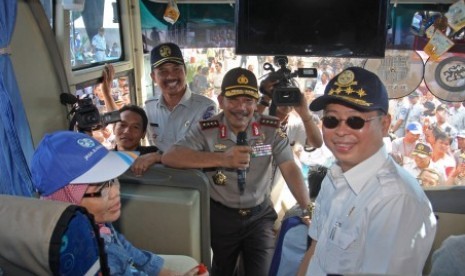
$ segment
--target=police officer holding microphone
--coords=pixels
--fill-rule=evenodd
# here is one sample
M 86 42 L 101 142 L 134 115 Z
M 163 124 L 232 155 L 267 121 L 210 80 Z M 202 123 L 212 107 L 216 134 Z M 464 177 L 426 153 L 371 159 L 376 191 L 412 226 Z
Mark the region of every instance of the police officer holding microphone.
M 278 118 L 260 114 L 256 112 L 259 95 L 256 77 L 252 72 L 242 68 L 234 68 L 227 72 L 223 80 L 218 101 L 222 112 L 206 121 L 202 121 L 183 138 L 175 143 L 162 157 L 162 163 L 168 166 L 179 168 L 197 168 L 204 169 L 210 182 L 210 198 L 211 244 L 213 252 L 212 276 L 225 276 L 233 274 L 239 254 L 242 253 L 245 274 L 254 276 L 267 275 L 274 249 L 274 240 L 273 225 L 277 216 L 269 198 L 272 178 L 272 159 L 277 163 L 293 195 L 302 209 L 307 211 L 310 201 L 302 175 L 294 160 L 287 136 L 280 128 Z

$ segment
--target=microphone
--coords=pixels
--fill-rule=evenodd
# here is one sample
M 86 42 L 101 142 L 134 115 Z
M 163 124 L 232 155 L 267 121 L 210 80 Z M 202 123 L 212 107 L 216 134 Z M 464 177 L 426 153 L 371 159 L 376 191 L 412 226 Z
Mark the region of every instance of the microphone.
M 237 172 L 237 178 L 239 190 L 241 195 L 245 194 L 244 193 L 246 182 L 246 169 L 238 169 Z M 247 140 L 247 136 L 246 132 L 242 131 L 238 133 L 237 137 L 237 141 L 236 145 L 241 146 L 246 146 L 248 145 Z
M 68 104 L 72 105 L 76 103 L 78 100 L 74 95 L 67 93 L 61 93 L 60 96 L 60 101 L 63 105 Z

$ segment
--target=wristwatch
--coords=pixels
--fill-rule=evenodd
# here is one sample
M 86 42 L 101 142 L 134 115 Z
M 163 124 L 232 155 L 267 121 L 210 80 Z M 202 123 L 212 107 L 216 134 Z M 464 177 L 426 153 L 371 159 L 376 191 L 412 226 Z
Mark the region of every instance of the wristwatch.
M 313 203 L 310 203 L 306 206 L 307 207 L 302 209 L 302 217 L 309 216 L 310 220 L 313 216 L 315 205 L 315 203 L 311 202 Z

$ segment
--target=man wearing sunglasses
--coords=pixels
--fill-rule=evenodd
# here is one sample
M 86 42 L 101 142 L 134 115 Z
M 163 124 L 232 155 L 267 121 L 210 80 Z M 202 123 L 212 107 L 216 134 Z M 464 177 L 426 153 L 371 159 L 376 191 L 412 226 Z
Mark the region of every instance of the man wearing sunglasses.
M 416 179 L 401 167 L 388 155 L 382 139 L 388 134 L 391 119 L 388 110 L 388 95 L 385 87 L 376 75 L 362 68 L 350 67 L 333 78 L 327 85 L 324 95 L 314 100 L 309 106 L 312 111 L 323 110 L 322 129 L 324 142 L 334 155 L 337 161 L 329 170 L 322 184 L 320 192 L 316 200 L 316 206 L 309 232 L 313 241 L 300 267 L 299 275 L 356 274 L 420 275 L 431 248 L 436 230 L 436 220 L 429 201 Z

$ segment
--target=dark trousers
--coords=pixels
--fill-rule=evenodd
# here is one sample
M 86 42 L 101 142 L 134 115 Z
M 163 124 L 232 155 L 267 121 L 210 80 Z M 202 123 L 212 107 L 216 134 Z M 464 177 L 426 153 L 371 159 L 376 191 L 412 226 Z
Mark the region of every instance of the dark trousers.
M 269 199 L 267 204 L 259 211 L 246 216 L 240 215 L 237 209 L 232 209 L 211 201 L 210 208 L 211 230 L 211 242 L 213 253 L 213 262 L 210 275 L 215 276 L 224 276 L 233 275 L 239 254 L 242 253 L 242 260 L 244 265 L 245 275 L 252 276 L 264 276 L 268 275 L 274 249 L 275 238 L 272 229 L 277 215 Z

